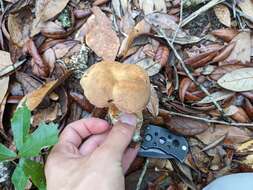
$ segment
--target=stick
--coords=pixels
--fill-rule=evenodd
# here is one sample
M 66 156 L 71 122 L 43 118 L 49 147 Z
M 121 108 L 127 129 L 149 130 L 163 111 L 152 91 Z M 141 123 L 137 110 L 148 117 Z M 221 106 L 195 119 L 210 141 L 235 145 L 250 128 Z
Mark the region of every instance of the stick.
M 225 0 L 213 0 L 211 1 L 196 11 L 194 12 L 182 21 L 182 26 L 181 24 L 182 28 L 184 26 L 195 18 L 202 13 L 206 11 L 216 5 L 224 1 Z
M 143 168 L 142 172 L 139 178 L 138 182 L 136 186 L 136 190 L 140 190 L 141 185 L 146 172 L 150 161 L 148 160 L 150 159 L 146 159 L 146 161 Z
M 159 109 L 159 111 L 160 111 L 167 114 L 189 118 L 202 121 L 209 123 L 219 124 L 231 126 L 244 127 L 253 127 L 253 123 L 241 123 L 229 122 L 217 120 L 204 118 L 202 117 L 200 117 L 189 115 L 176 112 L 164 110 L 165 109 Z
M 189 78 L 200 88 L 203 92 L 211 98 L 212 102 L 216 107 L 221 114 L 223 116 L 224 116 L 224 112 L 220 105 L 217 102 L 210 94 L 206 88 L 198 82 L 197 82 L 188 69 L 185 64 L 183 60 L 179 54 L 178 53 L 173 44 L 172 45 L 169 39 L 166 35 L 163 29 L 157 29 L 157 33 L 166 40 L 173 51 L 175 55 L 179 61 L 182 67 L 186 73 Z

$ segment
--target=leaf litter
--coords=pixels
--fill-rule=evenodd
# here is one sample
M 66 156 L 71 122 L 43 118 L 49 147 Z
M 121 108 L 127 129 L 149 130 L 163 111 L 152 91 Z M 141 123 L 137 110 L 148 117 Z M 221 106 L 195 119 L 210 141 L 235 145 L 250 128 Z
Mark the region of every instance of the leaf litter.
M 253 172 L 252 140 L 253 114 L 253 65 L 252 52 L 253 42 L 252 24 L 253 2 L 249 0 L 237 1 L 233 6 L 230 1 L 213 0 L 208 2 L 192 0 L 183 1 L 145 0 L 138 1 L 114 0 L 81 1 L 69 0 L 58 1 L 54 0 L 39 1 L 4 1 L 1 13 L 0 48 L 0 82 L 2 87 L 0 93 L 1 110 L 0 115 L 0 159 L 14 157 L 17 147 L 24 156 L 46 157 L 47 149 L 43 155 L 39 155 L 41 146 L 55 144 L 57 128 L 49 122 L 57 122 L 60 130 L 69 122 L 79 119 L 84 115 L 93 115 L 105 118 L 107 110 L 94 108 L 83 95 L 79 80 L 89 67 L 101 61 L 118 61 L 122 63 L 136 64 L 146 70 L 152 84 L 150 101 L 143 113 L 144 124 L 157 124 L 187 138 L 191 149 L 184 164 L 156 160 L 151 163 L 167 173 L 165 174 L 147 166 L 147 177 L 139 178 L 143 165 L 137 158 L 126 177 L 126 187 L 136 188 L 137 182 L 141 183 L 140 189 L 168 189 L 164 182 L 178 181 L 178 187 L 202 188 L 217 177 L 232 173 L 241 172 L 243 167 Z M 44 188 L 44 180 L 40 172 L 41 187 L 32 177 L 40 173 L 29 169 L 29 165 L 42 172 L 44 164 L 26 160 L 19 163 L 12 177 L 5 178 L 0 185 L 1 189 L 11 189 L 10 179 L 16 188 L 19 184 L 23 189 L 29 180 L 39 188 Z M 24 146 L 17 133 L 26 133 L 28 125 L 10 122 L 15 110 L 23 107 L 25 102 L 31 111 L 32 125 L 30 131 L 34 131 Z M 46 135 L 54 134 L 52 141 L 45 136 L 46 142 L 39 142 L 40 136 L 44 131 Z M 29 143 L 37 142 L 30 151 L 26 149 Z M 22 116 L 30 119 L 25 111 Z M 8 169 L 12 173 L 14 169 L 11 165 Z M 180 176 L 175 176 L 172 172 L 179 172 Z M 17 124 L 22 125 L 19 132 Z M 50 129 L 43 122 L 49 123 Z

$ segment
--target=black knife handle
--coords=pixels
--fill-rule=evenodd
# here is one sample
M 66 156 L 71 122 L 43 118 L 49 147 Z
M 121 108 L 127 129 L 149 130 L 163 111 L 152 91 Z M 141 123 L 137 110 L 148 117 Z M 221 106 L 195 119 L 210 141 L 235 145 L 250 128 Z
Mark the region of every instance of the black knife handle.
M 157 157 L 164 158 L 175 158 L 181 161 L 183 161 L 187 155 L 189 147 L 187 141 L 184 137 L 176 135 L 172 133 L 167 129 L 163 128 L 154 125 L 150 125 L 146 127 L 144 134 L 143 141 L 141 145 L 141 149 L 142 149 L 139 153 L 140 156 L 152 157 L 157 158 Z M 153 154 L 155 156 L 152 156 L 152 152 Z

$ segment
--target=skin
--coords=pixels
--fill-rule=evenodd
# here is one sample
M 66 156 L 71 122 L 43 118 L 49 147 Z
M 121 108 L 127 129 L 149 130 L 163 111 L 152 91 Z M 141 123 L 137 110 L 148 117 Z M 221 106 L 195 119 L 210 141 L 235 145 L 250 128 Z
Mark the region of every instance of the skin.
M 93 190 L 101 189 L 106 190 L 121 190 L 125 189 L 124 178 L 124 174 L 136 156 L 138 149 L 129 148 L 128 146 L 135 130 L 136 122 L 136 116 L 128 114 L 123 114 L 121 117 L 119 122 L 112 127 L 105 121 L 97 118 L 91 118 L 79 120 L 68 125 L 60 135 L 59 143 L 53 148 L 46 162 L 45 172 L 47 183 L 47 190 L 82 190 L 86 189 Z

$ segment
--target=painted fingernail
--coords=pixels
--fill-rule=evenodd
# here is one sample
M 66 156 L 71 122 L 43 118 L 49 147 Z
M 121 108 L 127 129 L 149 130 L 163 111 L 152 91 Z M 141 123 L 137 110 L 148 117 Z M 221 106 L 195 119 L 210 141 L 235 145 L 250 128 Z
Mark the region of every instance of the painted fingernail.
M 121 122 L 132 126 L 136 126 L 137 122 L 137 119 L 135 115 L 134 114 L 122 113 L 119 119 Z

